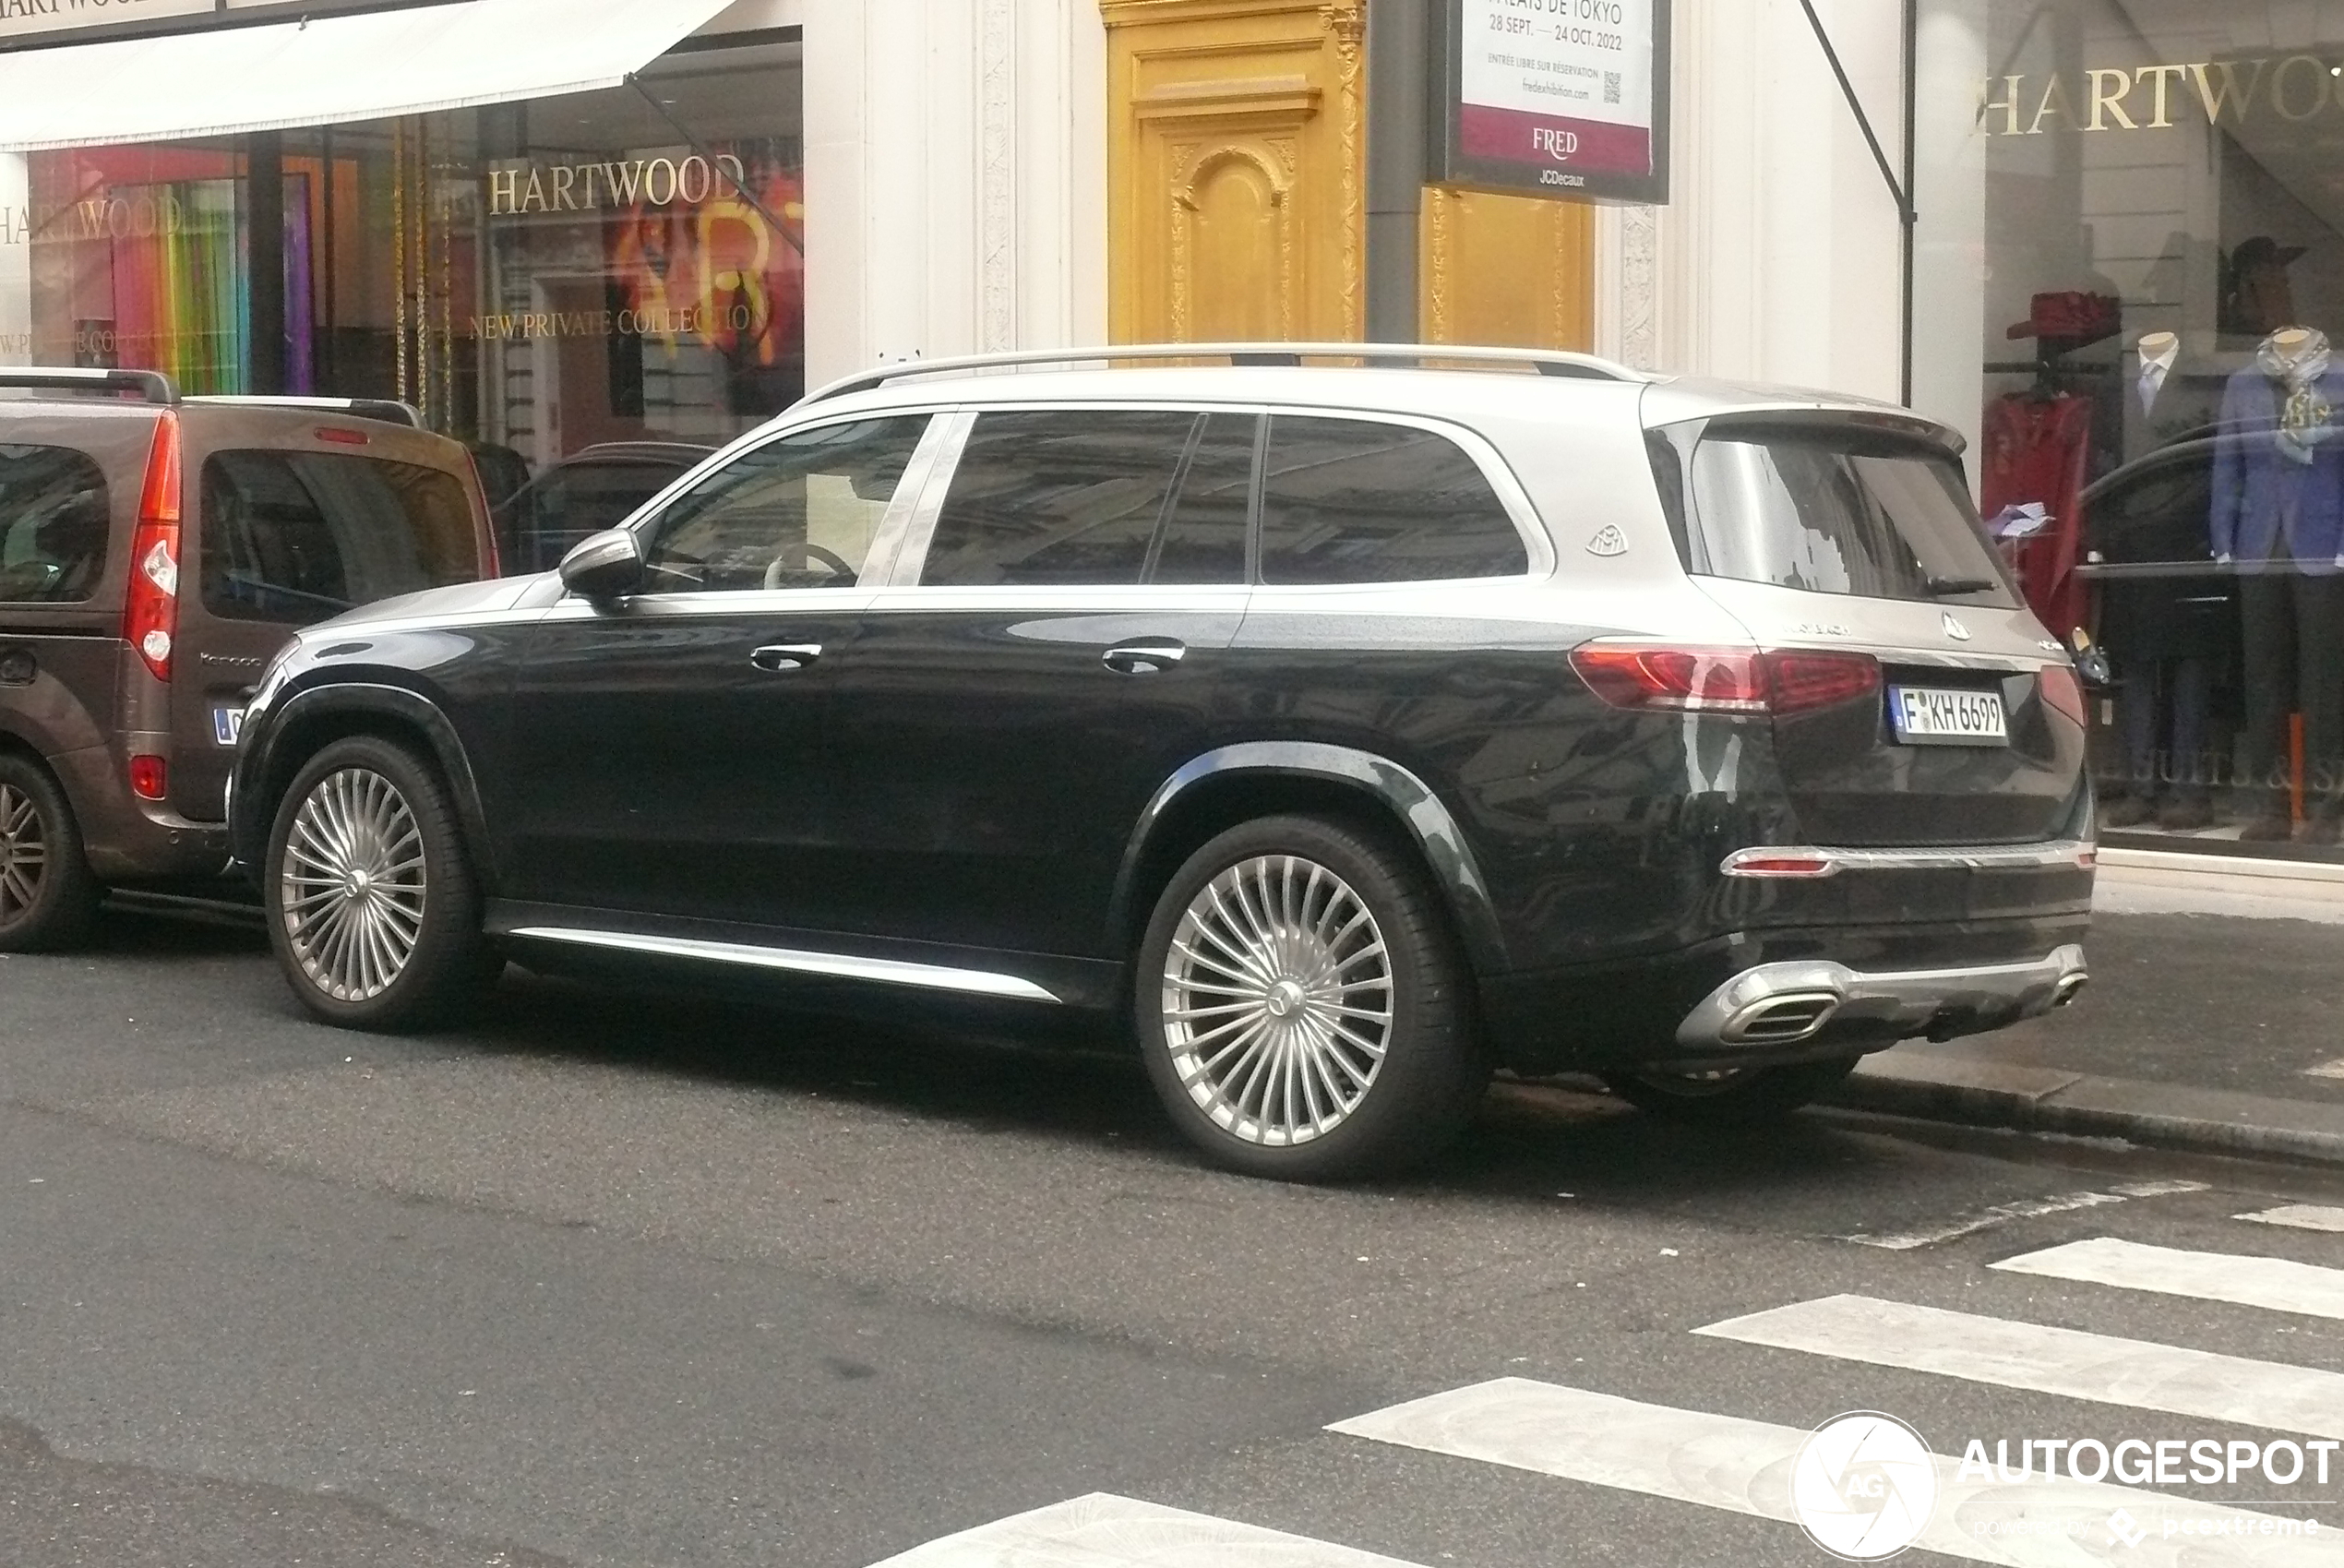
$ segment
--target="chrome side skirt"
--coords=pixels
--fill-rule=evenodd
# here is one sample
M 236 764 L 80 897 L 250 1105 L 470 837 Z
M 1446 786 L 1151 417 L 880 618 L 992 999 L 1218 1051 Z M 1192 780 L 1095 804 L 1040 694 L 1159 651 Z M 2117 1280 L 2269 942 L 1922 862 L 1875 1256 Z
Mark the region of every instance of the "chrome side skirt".
M 1024 978 L 995 972 L 797 949 L 572 928 L 534 926 L 513 929 L 509 937 L 817 976 L 1050 1003 L 1062 1000 L 1056 994 Z

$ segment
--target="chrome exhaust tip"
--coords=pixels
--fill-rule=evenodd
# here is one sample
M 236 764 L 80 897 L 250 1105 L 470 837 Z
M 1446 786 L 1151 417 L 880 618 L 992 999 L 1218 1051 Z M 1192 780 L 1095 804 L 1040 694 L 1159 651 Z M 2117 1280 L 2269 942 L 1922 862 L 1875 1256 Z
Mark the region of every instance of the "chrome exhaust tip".
M 2052 1009 L 2061 1008 L 2070 1005 L 2076 998 L 2088 982 L 2088 975 L 2079 971 L 2062 977 L 2055 989 L 2051 1002 Z
M 1775 1046 L 1797 1043 L 1820 1032 L 1839 1010 L 1843 998 L 1832 991 L 1805 991 L 1772 996 L 1750 1004 L 1733 1013 L 1719 1033 L 1720 1040 L 1732 1045 Z

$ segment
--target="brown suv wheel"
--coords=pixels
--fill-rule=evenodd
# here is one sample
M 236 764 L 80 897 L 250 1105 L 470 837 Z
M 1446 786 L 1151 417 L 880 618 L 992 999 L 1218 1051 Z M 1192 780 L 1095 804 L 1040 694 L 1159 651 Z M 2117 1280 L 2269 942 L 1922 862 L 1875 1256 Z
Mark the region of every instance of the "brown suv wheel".
M 88 866 L 78 825 L 61 789 L 44 769 L 20 755 L 0 753 L 0 952 L 36 952 L 69 947 L 84 940 L 94 918 L 101 890 Z

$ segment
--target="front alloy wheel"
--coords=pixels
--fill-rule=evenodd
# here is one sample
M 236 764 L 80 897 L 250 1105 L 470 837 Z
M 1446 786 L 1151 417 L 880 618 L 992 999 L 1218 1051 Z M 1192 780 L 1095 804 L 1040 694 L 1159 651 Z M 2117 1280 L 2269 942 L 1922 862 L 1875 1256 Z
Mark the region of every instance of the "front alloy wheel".
M 422 930 L 430 883 L 420 827 L 406 797 L 383 774 L 350 766 L 326 777 L 302 800 L 293 820 L 277 882 L 287 949 L 312 984 L 335 1001 L 364 1002 L 383 995 L 407 969 Z
M 1133 1008 L 1146 1066 L 1172 1120 L 1212 1161 L 1236 1170 L 1288 1180 L 1321 1180 L 1387 1172 L 1418 1162 L 1443 1148 L 1468 1119 L 1488 1076 L 1466 1007 L 1465 973 L 1441 908 L 1412 856 L 1348 823 L 1307 817 L 1274 817 L 1232 828 L 1197 851 L 1166 885 L 1140 949 Z
M 451 797 L 436 766 L 413 750 L 384 737 L 358 735 L 329 744 L 303 768 L 279 807 L 264 878 L 271 940 L 287 979 L 304 1004 L 329 1023 L 390 1031 L 443 1022 L 469 999 L 491 969 L 481 931 L 480 900 Z

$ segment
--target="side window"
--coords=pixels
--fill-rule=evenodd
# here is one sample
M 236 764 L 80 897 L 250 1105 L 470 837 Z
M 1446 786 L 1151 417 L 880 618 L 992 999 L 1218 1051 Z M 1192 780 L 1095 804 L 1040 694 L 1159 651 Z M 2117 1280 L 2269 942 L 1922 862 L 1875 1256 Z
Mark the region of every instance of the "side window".
M 1526 549 L 1509 515 L 1474 461 L 1450 439 L 1421 429 L 1362 421 L 1278 414 L 1272 419 L 1263 484 L 1262 579 L 1271 584 L 1359 583 L 1462 579 L 1524 574 L 1530 569 Z
M 469 494 L 460 479 L 438 469 L 351 455 L 260 449 L 215 452 L 204 464 L 200 495 L 202 604 L 210 614 L 225 618 L 305 624 L 381 599 L 475 579 L 481 574 Z
M 871 542 L 927 425 L 927 414 L 856 421 L 800 432 L 744 452 L 669 504 L 652 524 L 645 547 L 655 592 L 747 591 L 852 586 L 859 580 Z
M 1165 584 L 1239 584 L 1245 581 L 1245 551 L 1259 415 L 1217 412 L 1206 417 L 1190 452 L 1177 498 L 1162 532 L 1146 581 Z
M 1200 419 L 1194 413 L 1172 411 L 1058 410 L 980 413 L 966 442 L 932 534 L 921 577 L 923 585 L 1115 585 L 1140 583 L 1166 504 Z
M 0 445 L 0 603 L 70 604 L 87 601 L 94 594 L 103 571 L 110 527 L 109 497 L 102 471 L 87 454 L 68 449 L 42 446 Z

